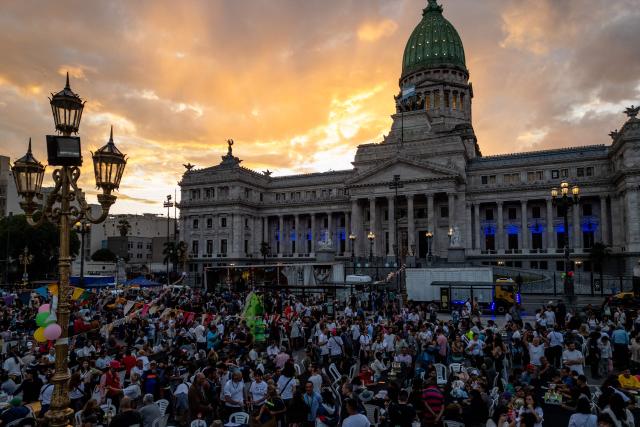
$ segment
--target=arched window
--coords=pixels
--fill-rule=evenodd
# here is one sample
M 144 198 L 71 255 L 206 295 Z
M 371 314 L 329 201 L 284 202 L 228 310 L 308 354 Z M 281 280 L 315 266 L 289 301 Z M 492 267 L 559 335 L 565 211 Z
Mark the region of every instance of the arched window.
M 429 91 L 425 93 L 425 109 L 427 110 L 431 109 L 431 91 L 430 93 Z
M 460 93 L 459 109 L 460 111 L 464 111 L 464 93 Z
M 455 110 L 458 108 L 458 93 L 454 91 L 452 94 L 452 109 Z
M 439 109 L 440 107 L 440 93 L 437 89 L 435 92 L 434 90 L 434 104 L 433 108 L 435 109 Z

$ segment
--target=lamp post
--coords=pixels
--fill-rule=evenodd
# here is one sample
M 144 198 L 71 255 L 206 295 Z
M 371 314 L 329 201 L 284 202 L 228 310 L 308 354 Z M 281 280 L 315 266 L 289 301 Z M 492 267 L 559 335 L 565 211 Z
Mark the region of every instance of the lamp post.
M 430 264 L 432 260 L 432 253 L 431 244 L 433 236 L 433 232 L 429 230 L 425 234 L 427 241 L 427 262 Z
M 395 259 L 396 268 L 399 269 L 400 265 L 399 256 L 399 243 L 398 245 L 399 237 L 397 207 L 398 189 L 403 188 L 403 184 L 400 179 L 400 175 L 393 175 L 393 181 L 389 184 L 389 188 L 395 190 L 394 199 L 394 229 L 395 227 L 393 247 Z M 396 276 L 396 290 L 400 292 L 400 274 L 398 269 Z
M 85 248 L 85 236 L 90 232 L 91 228 L 91 223 L 84 221 L 78 221 L 74 226 L 74 230 L 81 235 L 81 246 L 80 269 L 80 273 L 79 284 L 81 288 L 84 284 L 84 270 Z
M 562 213 L 564 224 L 564 252 L 564 290 L 565 294 L 568 298 L 570 303 L 573 304 L 574 291 L 573 284 L 569 275 L 569 258 L 570 254 L 568 226 L 568 212 L 570 207 L 579 204 L 579 197 L 580 189 L 576 184 L 570 189 L 569 182 L 563 181 L 560 186 L 560 191 L 556 188 L 552 188 L 551 193 L 552 199 L 554 204 L 559 207 Z
M 373 231 L 369 231 L 367 235 L 367 239 L 369 240 L 370 251 L 369 256 L 369 263 L 370 267 L 373 267 L 373 251 L 374 241 L 376 237 L 374 232 Z M 377 264 L 376 266 L 376 276 L 377 274 Z
M 449 245 L 451 245 L 451 241 L 453 233 L 453 228 L 450 227 L 447 233 L 449 240 Z
M 34 158 L 32 152 L 30 139 L 27 154 L 14 162 L 12 169 L 17 191 L 21 199 L 20 204 L 30 225 L 37 226 L 49 221 L 57 225 L 59 229 L 59 278 L 58 301 L 56 316 L 62 331 L 55 343 L 55 372 L 51 380 L 54 387 L 50 408 L 45 415 L 50 426 L 66 426 L 73 411 L 69 406 L 69 398 L 68 381 L 70 377 L 67 364 L 69 343 L 68 334 L 70 303 L 70 290 L 69 281 L 71 260 L 70 251 L 70 231 L 73 224 L 84 219 L 92 223 L 99 223 L 105 220 L 117 197 L 111 193 L 118 189 L 127 161 L 124 154 L 117 149 L 113 141 L 113 127 L 108 143 L 92 154 L 96 184 L 101 193 L 97 195 L 102 211 L 99 217 L 94 218 L 82 192 L 78 186 L 82 157 L 79 137 L 72 137 L 71 134 L 77 134 L 85 102 L 70 89 L 68 73 L 64 90 L 51 95 L 50 101 L 56 130 L 60 135 L 47 135 L 48 164 L 55 167 L 53 174 L 54 188 L 41 206 L 35 201 L 42 198 L 42 183 L 46 167 Z
M 25 288 L 28 282 L 28 276 L 27 267 L 32 263 L 33 257 L 29 252 L 29 248 L 25 246 L 23 253 L 19 255 L 19 261 L 23 268 L 22 282 L 21 283 L 23 288 Z
M 354 274 L 356 274 L 356 270 L 355 249 L 355 244 L 356 238 L 357 238 L 355 234 L 350 234 L 348 237 L 350 242 L 351 254 L 351 259 L 353 266 L 353 270 Z
M 163 207 L 167 208 L 167 244 L 166 242 L 167 248 L 167 267 L 166 265 L 167 286 L 169 283 L 169 279 L 171 258 L 173 254 L 173 249 L 170 242 L 170 208 L 174 206 L 171 195 L 167 195 L 166 200 L 163 204 Z

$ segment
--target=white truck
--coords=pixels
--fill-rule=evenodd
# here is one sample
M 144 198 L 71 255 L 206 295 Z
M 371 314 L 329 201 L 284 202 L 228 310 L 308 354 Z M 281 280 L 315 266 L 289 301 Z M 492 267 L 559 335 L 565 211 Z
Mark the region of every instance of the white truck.
M 493 299 L 493 290 L 491 286 L 493 282 L 493 271 L 491 267 L 470 267 L 468 268 L 418 268 L 406 269 L 406 286 L 408 300 L 415 301 L 441 303 L 442 289 L 447 289 L 446 293 L 450 304 L 465 301 L 473 296 L 481 305 L 490 306 Z

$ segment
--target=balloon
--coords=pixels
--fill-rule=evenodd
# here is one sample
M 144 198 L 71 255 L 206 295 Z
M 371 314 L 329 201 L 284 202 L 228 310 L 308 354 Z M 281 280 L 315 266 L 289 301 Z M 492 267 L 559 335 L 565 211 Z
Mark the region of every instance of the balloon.
M 61 336 L 62 332 L 60 325 L 56 323 L 52 323 L 47 326 L 44 330 L 44 337 L 49 340 L 55 340 L 59 338 Z
M 36 322 L 37 326 L 44 327 L 47 322 L 47 321 L 51 314 L 48 312 L 41 312 L 36 315 Z
M 42 343 L 47 341 L 47 339 L 44 335 L 44 329 L 43 327 L 39 327 L 34 333 L 34 337 L 38 342 Z
M 46 312 L 50 312 L 51 310 L 50 304 L 42 304 L 38 309 L 38 313 Z

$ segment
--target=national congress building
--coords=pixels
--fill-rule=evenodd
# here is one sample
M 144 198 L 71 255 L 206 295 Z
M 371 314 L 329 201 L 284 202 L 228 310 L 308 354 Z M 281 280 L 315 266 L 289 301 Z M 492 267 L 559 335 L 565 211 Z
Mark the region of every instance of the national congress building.
M 392 127 L 384 140 L 359 146 L 350 170 L 283 176 L 273 176 L 241 166 L 241 160 L 233 155 L 232 143 L 218 165 L 199 169 L 188 168 L 181 179 L 181 238 L 189 244 L 192 273 L 201 273 L 205 266 L 261 262 L 261 245 L 268 244 L 269 262 L 314 262 L 319 242 L 331 243 L 337 258 L 350 262 L 352 254 L 364 263 L 372 256 L 380 263 L 395 259 L 394 244 L 397 240 L 401 259 L 424 264 L 430 246 L 433 259 L 443 263 L 450 255 L 450 234 L 454 233 L 467 263 L 503 264 L 530 269 L 563 271 L 564 236 L 568 235 L 573 260 L 581 258 L 588 270 L 588 251 L 598 241 L 610 246 L 619 270 L 630 271 L 640 254 L 639 190 L 640 122 L 637 108 L 629 108 L 622 128 L 608 135 L 603 129 L 603 144 L 505 155 L 483 156 L 472 126 L 473 90 L 460 36 L 452 24 L 443 17 L 443 7 L 430 0 L 405 47 Z M 565 230 L 562 212 L 552 203 L 550 188 L 559 186 L 563 180 L 580 187 L 580 204 L 569 211 L 569 228 Z M 375 237 L 371 242 L 367 237 L 371 231 Z

